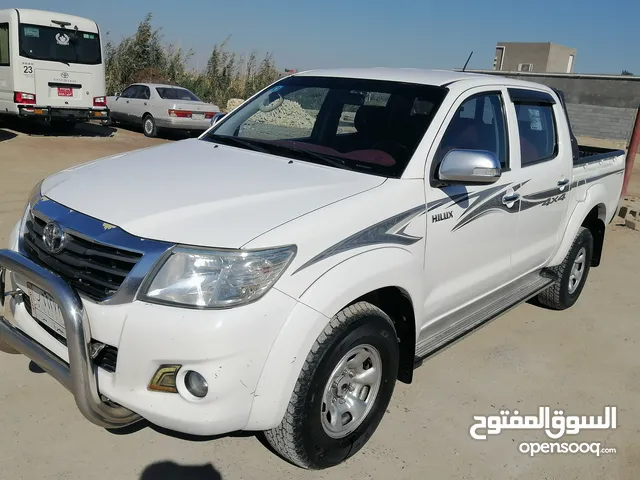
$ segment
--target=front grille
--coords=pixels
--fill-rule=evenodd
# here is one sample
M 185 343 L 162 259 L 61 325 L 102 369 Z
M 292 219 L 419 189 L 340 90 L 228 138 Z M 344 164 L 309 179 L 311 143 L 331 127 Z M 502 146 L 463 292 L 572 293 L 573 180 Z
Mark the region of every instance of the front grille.
M 44 220 L 35 216 L 26 221 L 26 231 L 24 237 L 24 249 L 30 259 L 44 267 L 58 274 L 72 286 L 93 300 L 102 301 L 113 295 L 142 256 L 140 253 L 107 245 L 87 239 L 69 231 L 65 232 L 65 243 L 64 250 L 57 254 L 52 254 L 45 249 L 42 239 L 43 230 L 46 224 Z

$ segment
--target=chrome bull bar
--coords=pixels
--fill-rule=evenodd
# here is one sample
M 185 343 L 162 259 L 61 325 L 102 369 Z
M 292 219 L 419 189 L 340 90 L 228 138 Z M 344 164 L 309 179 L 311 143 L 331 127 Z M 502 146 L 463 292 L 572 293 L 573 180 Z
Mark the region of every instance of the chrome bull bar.
M 6 272 L 13 272 L 45 290 L 53 296 L 62 313 L 66 329 L 69 365 L 10 323 L 8 318 L 0 313 L 0 340 L 29 358 L 52 376 L 72 393 L 78 408 L 87 419 L 96 425 L 107 428 L 115 428 L 127 426 L 141 419 L 138 415 L 125 408 L 103 401 L 98 391 L 97 368 L 90 357 L 90 344 L 91 338 L 89 321 L 81 300 L 77 292 L 59 276 L 40 266 L 21 254 L 12 250 L 2 249 L 0 253 L 0 302 L 4 305 L 6 297 L 19 295 L 19 292 L 5 292 Z

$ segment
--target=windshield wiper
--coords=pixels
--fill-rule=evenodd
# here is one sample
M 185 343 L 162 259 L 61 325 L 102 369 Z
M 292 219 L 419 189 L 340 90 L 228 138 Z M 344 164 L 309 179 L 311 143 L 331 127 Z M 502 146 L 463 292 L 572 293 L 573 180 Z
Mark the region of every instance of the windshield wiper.
M 338 168 L 353 170 L 344 160 L 334 156 L 311 151 L 303 149 L 281 145 L 273 145 L 275 148 L 292 152 L 302 155 L 309 159 L 314 160 L 321 164 Z
M 353 170 L 344 160 L 330 155 L 314 152 L 308 150 L 277 144 L 255 140 L 244 139 L 233 136 L 219 135 L 210 133 L 207 137 L 214 141 L 229 145 L 239 146 L 264 153 L 268 153 L 272 154 L 276 151 L 284 151 L 291 152 L 299 156 L 305 157 L 313 162 L 342 169 Z
M 263 153 L 270 153 L 267 149 L 260 146 L 251 141 L 232 136 L 228 136 L 213 134 L 209 134 L 207 137 L 214 141 L 221 143 L 225 145 L 238 146 L 246 148 L 250 150 L 257 151 Z

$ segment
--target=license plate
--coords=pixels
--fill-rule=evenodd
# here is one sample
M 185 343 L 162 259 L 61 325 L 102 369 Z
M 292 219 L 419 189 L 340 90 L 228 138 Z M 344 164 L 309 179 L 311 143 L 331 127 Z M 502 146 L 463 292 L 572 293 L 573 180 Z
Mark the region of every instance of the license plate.
M 58 96 L 61 97 L 73 97 L 73 90 L 72 88 L 68 88 L 58 87 Z
M 196 113 L 192 114 L 192 119 L 197 120 L 203 120 L 204 118 L 204 114 L 201 114 Z
M 55 332 L 66 339 L 66 329 L 61 311 L 51 295 L 40 288 L 30 283 L 27 283 L 28 294 L 31 302 L 31 312 L 33 317 L 37 320 L 41 322 Z

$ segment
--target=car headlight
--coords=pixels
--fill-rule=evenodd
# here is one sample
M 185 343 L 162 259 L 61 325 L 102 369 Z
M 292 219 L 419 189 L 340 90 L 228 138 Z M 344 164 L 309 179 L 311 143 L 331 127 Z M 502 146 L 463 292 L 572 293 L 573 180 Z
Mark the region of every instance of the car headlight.
M 262 250 L 219 250 L 182 247 L 176 247 L 141 289 L 139 299 L 148 302 L 200 308 L 227 308 L 252 302 L 263 296 L 275 283 L 294 258 L 296 251 L 295 245 Z

